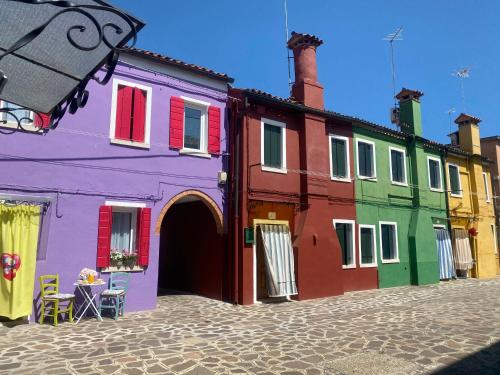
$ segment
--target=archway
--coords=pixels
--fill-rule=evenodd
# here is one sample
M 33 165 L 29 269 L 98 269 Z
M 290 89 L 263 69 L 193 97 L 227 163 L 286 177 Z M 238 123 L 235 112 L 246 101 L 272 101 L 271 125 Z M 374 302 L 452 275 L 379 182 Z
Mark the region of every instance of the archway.
M 216 299 L 223 300 L 225 293 L 225 253 L 224 249 L 222 213 L 214 201 L 206 195 L 198 191 L 190 190 L 177 195 L 166 204 L 159 216 L 156 226 L 156 233 L 160 234 L 158 285 L 158 293 L 162 294 L 177 291 L 192 293 Z

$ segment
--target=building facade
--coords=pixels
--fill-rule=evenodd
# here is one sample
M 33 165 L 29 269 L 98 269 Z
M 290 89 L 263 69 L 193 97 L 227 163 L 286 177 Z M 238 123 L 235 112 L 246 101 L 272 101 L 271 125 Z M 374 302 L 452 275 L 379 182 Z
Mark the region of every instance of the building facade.
M 227 142 L 226 104 L 228 84 L 232 79 L 223 74 L 146 51 L 131 48 L 122 54 L 112 79 L 106 86 L 90 83 L 88 88 L 91 93 L 87 106 L 73 115 L 66 114 L 55 131 L 25 124 L 25 131 L 16 131 L 0 138 L 1 151 L 0 202 L 4 208 L 28 205 L 42 206 L 36 253 L 29 256 L 33 261 L 33 273 L 24 272 L 22 264 L 31 260 L 22 259 L 16 278 L 29 277 L 32 293 L 24 292 L 22 299 L 29 299 L 33 309 L 24 313 L 38 315 L 39 297 L 38 276 L 58 273 L 61 291 L 73 294 L 80 270 L 86 267 L 97 270 L 105 280 L 114 269 L 130 272 L 131 277 L 126 306 L 127 311 L 155 309 L 157 294 L 168 288 L 187 291 L 218 299 L 228 299 L 228 266 L 224 243 L 225 229 L 225 179 Z M 11 132 L 9 118 L 0 125 L 3 133 Z
M 449 184 L 449 212 L 452 234 L 456 238 L 462 233 L 467 233 L 470 245 L 473 261 L 469 274 L 470 276 L 480 278 L 492 278 L 498 273 L 498 253 L 495 235 L 495 222 L 493 192 L 491 181 L 491 162 L 482 155 L 479 128 L 480 119 L 462 113 L 455 121 L 459 130 L 451 134 L 452 145 L 446 158 L 446 171 Z

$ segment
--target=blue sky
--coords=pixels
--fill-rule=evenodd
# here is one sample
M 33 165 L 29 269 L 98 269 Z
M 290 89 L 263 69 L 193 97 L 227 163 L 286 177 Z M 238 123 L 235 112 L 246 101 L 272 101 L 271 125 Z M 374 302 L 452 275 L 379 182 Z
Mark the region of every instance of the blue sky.
M 464 81 L 466 112 L 482 118 L 481 136 L 500 135 L 500 20 L 500 1 L 463 0 L 453 1 L 421 0 L 417 1 L 369 0 L 332 1 L 324 0 L 288 0 L 289 18 L 289 30 L 315 34 L 326 42 L 318 50 L 319 79 L 325 89 L 325 105 L 327 109 L 363 118 L 390 127 L 389 110 L 393 103 L 389 45 L 381 39 L 400 25 L 404 26 L 403 41 L 397 42 L 395 54 L 397 77 L 397 88 L 406 87 L 423 91 L 422 106 L 425 137 L 446 143 L 450 127 L 447 109 L 455 108 L 454 118 L 463 110 L 459 81 L 451 73 L 461 66 L 471 66 L 470 78 Z M 151 50 L 226 73 L 235 78 L 235 86 L 256 88 L 284 97 L 288 96 L 288 80 L 285 41 L 283 0 L 254 0 L 250 1 L 220 0 L 207 1 L 195 0 L 113 0 L 114 4 L 130 12 L 145 21 L 146 27 L 140 32 L 137 47 Z

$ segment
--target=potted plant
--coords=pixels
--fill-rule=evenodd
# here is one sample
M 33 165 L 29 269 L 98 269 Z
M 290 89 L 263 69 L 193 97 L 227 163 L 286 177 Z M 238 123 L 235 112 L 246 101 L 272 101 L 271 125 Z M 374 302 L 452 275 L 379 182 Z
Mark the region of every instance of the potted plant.
M 116 250 L 112 250 L 110 256 L 110 262 L 111 266 L 113 266 L 119 268 L 123 265 L 123 255 L 121 251 L 114 249 Z
M 134 252 L 133 252 L 127 251 L 129 252 L 124 252 L 122 256 L 123 256 L 123 264 L 127 267 L 132 268 L 135 266 L 137 259 L 137 254 Z

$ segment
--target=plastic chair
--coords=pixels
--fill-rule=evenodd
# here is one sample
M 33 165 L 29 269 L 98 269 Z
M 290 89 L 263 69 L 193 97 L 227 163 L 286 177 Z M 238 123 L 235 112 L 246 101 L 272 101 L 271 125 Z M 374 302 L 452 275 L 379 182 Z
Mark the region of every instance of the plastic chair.
M 73 294 L 69 294 L 59 293 L 59 278 L 57 274 L 55 275 L 44 275 L 39 277 L 41 297 L 41 314 L 39 322 L 42 325 L 46 316 L 53 317 L 54 326 L 58 326 L 58 315 L 64 313 L 68 313 L 69 321 L 73 323 L 73 310 L 75 295 Z M 65 306 L 61 306 L 61 304 L 68 304 Z
M 100 302 L 99 307 L 101 315 L 104 308 L 105 309 L 114 309 L 114 319 L 117 320 L 120 313 L 123 317 L 124 313 L 125 299 L 128 288 L 130 278 L 130 274 L 125 272 L 115 272 L 111 274 L 109 281 L 109 288 L 103 291 L 100 296 Z

